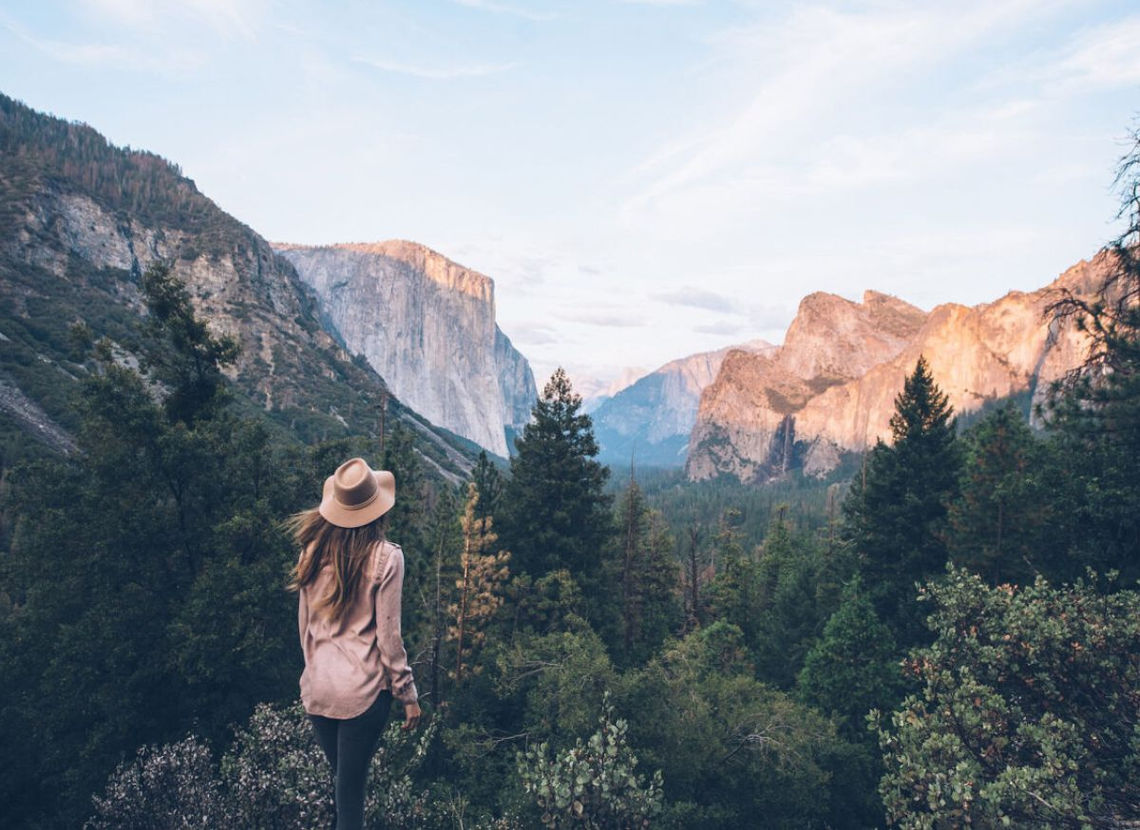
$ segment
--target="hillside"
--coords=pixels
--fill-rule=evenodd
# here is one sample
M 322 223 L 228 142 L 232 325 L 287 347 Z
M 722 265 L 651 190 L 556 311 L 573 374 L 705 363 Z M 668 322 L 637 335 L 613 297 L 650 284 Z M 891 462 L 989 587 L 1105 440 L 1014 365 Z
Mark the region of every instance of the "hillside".
M 127 357 L 137 351 L 142 307 L 138 287 L 141 274 L 154 260 L 167 260 L 187 286 L 196 309 L 217 332 L 234 336 L 242 349 L 231 375 L 247 406 L 265 413 L 273 423 L 307 441 L 376 432 L 377 404 L 389 394 L 383 379 L 365 363 L 355 361 L 321 325 L 318 303 L 292 266 L 254 231 L 220 209 L 173 165 L 154 154 L 112 146 L 93 128 L 38 113 L 8 97 L 0 96 L 0 336 L 5 346 L 0 352 L 0 424 L 7 458 L 27 452 L 28 435 L 53 435 L 57 449 L 75 423 L 69 410 L 71 389 L 84 371 L 70 331 L 81 323 L 92 336 L 110 338 Z M 422 450 L 442 472 L 454 477 L 469 467 L 473 446 L 430 425 L 395 398 L 389 398 L 390 416 L 414 429 Z

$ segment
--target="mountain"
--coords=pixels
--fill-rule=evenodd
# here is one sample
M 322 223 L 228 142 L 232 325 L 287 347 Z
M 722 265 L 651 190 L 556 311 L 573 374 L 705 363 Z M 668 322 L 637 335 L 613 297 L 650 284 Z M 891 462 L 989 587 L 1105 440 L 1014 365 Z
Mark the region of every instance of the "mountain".
M 457 264 L 425 246 L 403 240 L 369 244 L 345 244 L 314 247 L 280 244 L 274 249 L 293 264 L 301 278 L 316 292 L 323 318 L 351 353 L 362 355 L 401 400 L 435 424 L 440 425 L 501 456 L 508 456 L 508 436 L 525 426 L 538 393 L 530 366 L 495 323 L 494 282 L 488 277 Z
M 388 393 L 383 380 L 372 368 L 353 359 L 322 326 L 317 301 L 291 265 L 258 234 L 217 207 L 176 166 L 153 154 L 112 146 L 91 127 L 44 115 L 0 94 L 0 343 L 0 438 L 6 455 L 22 454 L 29 435 L 58 450 L 67 451 L 75 423 L 70 394 L 86 370 L 71 335 L 74 324 L 84 324 L 93 336 L 109 338 L 128 362 L 138 351 L 144 305 L 138 288 L 141 275 L 155 260 L 169 261 L 189 292 L 196 309 L 216 333 L 233 335 L 242 351 L 230 373 L 245 408 L 262 410 L 272 422 L 306 440 L 375 432 L 378 402 Z M 390 400 L 390 417 L 409 426 L 418 435 L 418 447 L 438 470 L 453 478 L 470 467 L 474 446 L 431 425 L 395 398 Z
M 1047 306 L 1065 290 L 1090 297 L 1112 265 L 1104 253 L 1072 267 L 1047 287 L 1034 292 L 1012 292 L 993 302 L 972 307 L 944 304 L 927 313 L 894 298 L 868 291 L 860 305 L 826 293 L 805 297 L 779 351 L 761 356 L 736 351 L 726 356 L 716 380 L 702 394 L 685 471 L 692 480 L 730 474 L 743 481 L 764 481 L 797 467 L 814 476 L 836 468 L 843 452 L 862 451 L 889 435 L 889 420 L 898 394 L 920 355 L 925 355 L 935 379 L 958 414 L 975 412 L 988 402 L 1016 396 L 1040 403 L 1050 384 L 1081 364 L 1088 342 L 1072 321 L 1059 322 L 1046 315 Z
M 776 348 L 764 341 L 758 340 L 744 345 L 693 355 L 673 361 L 627 385 L 599 404 L 592 414 L 601 462 L 614 465 L 631 463 L 678 468 L 683 465 L 702 390 L 714 380 L 726 355 L 735 349 L 747 354 L 764 354 Z
M 604 403 L 651 372 L 643 367 L 624 367 L 616 378 L 608 382 L 594 378 L 574 379 L 575 389 L 582 395 L 582 411 L 586 414 L 592 414 Z

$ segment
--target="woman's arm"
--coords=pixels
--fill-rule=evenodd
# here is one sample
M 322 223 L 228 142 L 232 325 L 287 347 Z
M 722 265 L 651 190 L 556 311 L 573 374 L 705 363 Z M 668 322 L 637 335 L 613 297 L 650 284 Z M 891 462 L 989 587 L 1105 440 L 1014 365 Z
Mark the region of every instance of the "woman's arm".
M 390 546 L 380 579 L 375 602 L 376 636 L 382 663 L 390 680 L 392 694 L 405 706 L 406 727 L 413 726 L 419 716 L 418 695 L 402 638 L 401 622 L 402 587 L 404 572 L 404 561 L 402 550 L 397 546 L 387 542 Z

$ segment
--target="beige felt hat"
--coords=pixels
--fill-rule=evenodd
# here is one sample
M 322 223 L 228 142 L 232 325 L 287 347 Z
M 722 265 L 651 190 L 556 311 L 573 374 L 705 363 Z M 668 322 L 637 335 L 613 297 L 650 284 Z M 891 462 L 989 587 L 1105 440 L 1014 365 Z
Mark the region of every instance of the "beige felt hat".
M 319 514 L 332 524 L 346 528 L 361 527 L 375 520 L 391 509 L 395 501 L 395 485 L 393 473 L 384 470 L 374 471 L 362 458 L 353 458 L 343 463 L 324 483 L 323 496 L 319 508 Z

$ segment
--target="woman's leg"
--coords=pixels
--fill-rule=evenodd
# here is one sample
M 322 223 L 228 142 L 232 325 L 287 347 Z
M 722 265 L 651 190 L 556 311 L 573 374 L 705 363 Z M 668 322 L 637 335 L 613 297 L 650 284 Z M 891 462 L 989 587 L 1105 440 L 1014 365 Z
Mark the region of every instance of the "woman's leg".
M 337 767 L 337 745 L 338 725 L 341 721 L 335 719 L 314 715 L 308 715 L 309 719 L 313 726 L 316 739 L 318 744 L 326 756 L 334 775 Z
M 363 827 L 364 787 L 370 762 L 389 715 L 392 698 L 390 691 L 382 691 L 377 699 L 365 713 L 348 720 L 338 721 L 335 774 L 335 800 L 337 812 L 337 830 L 359 830 Z

